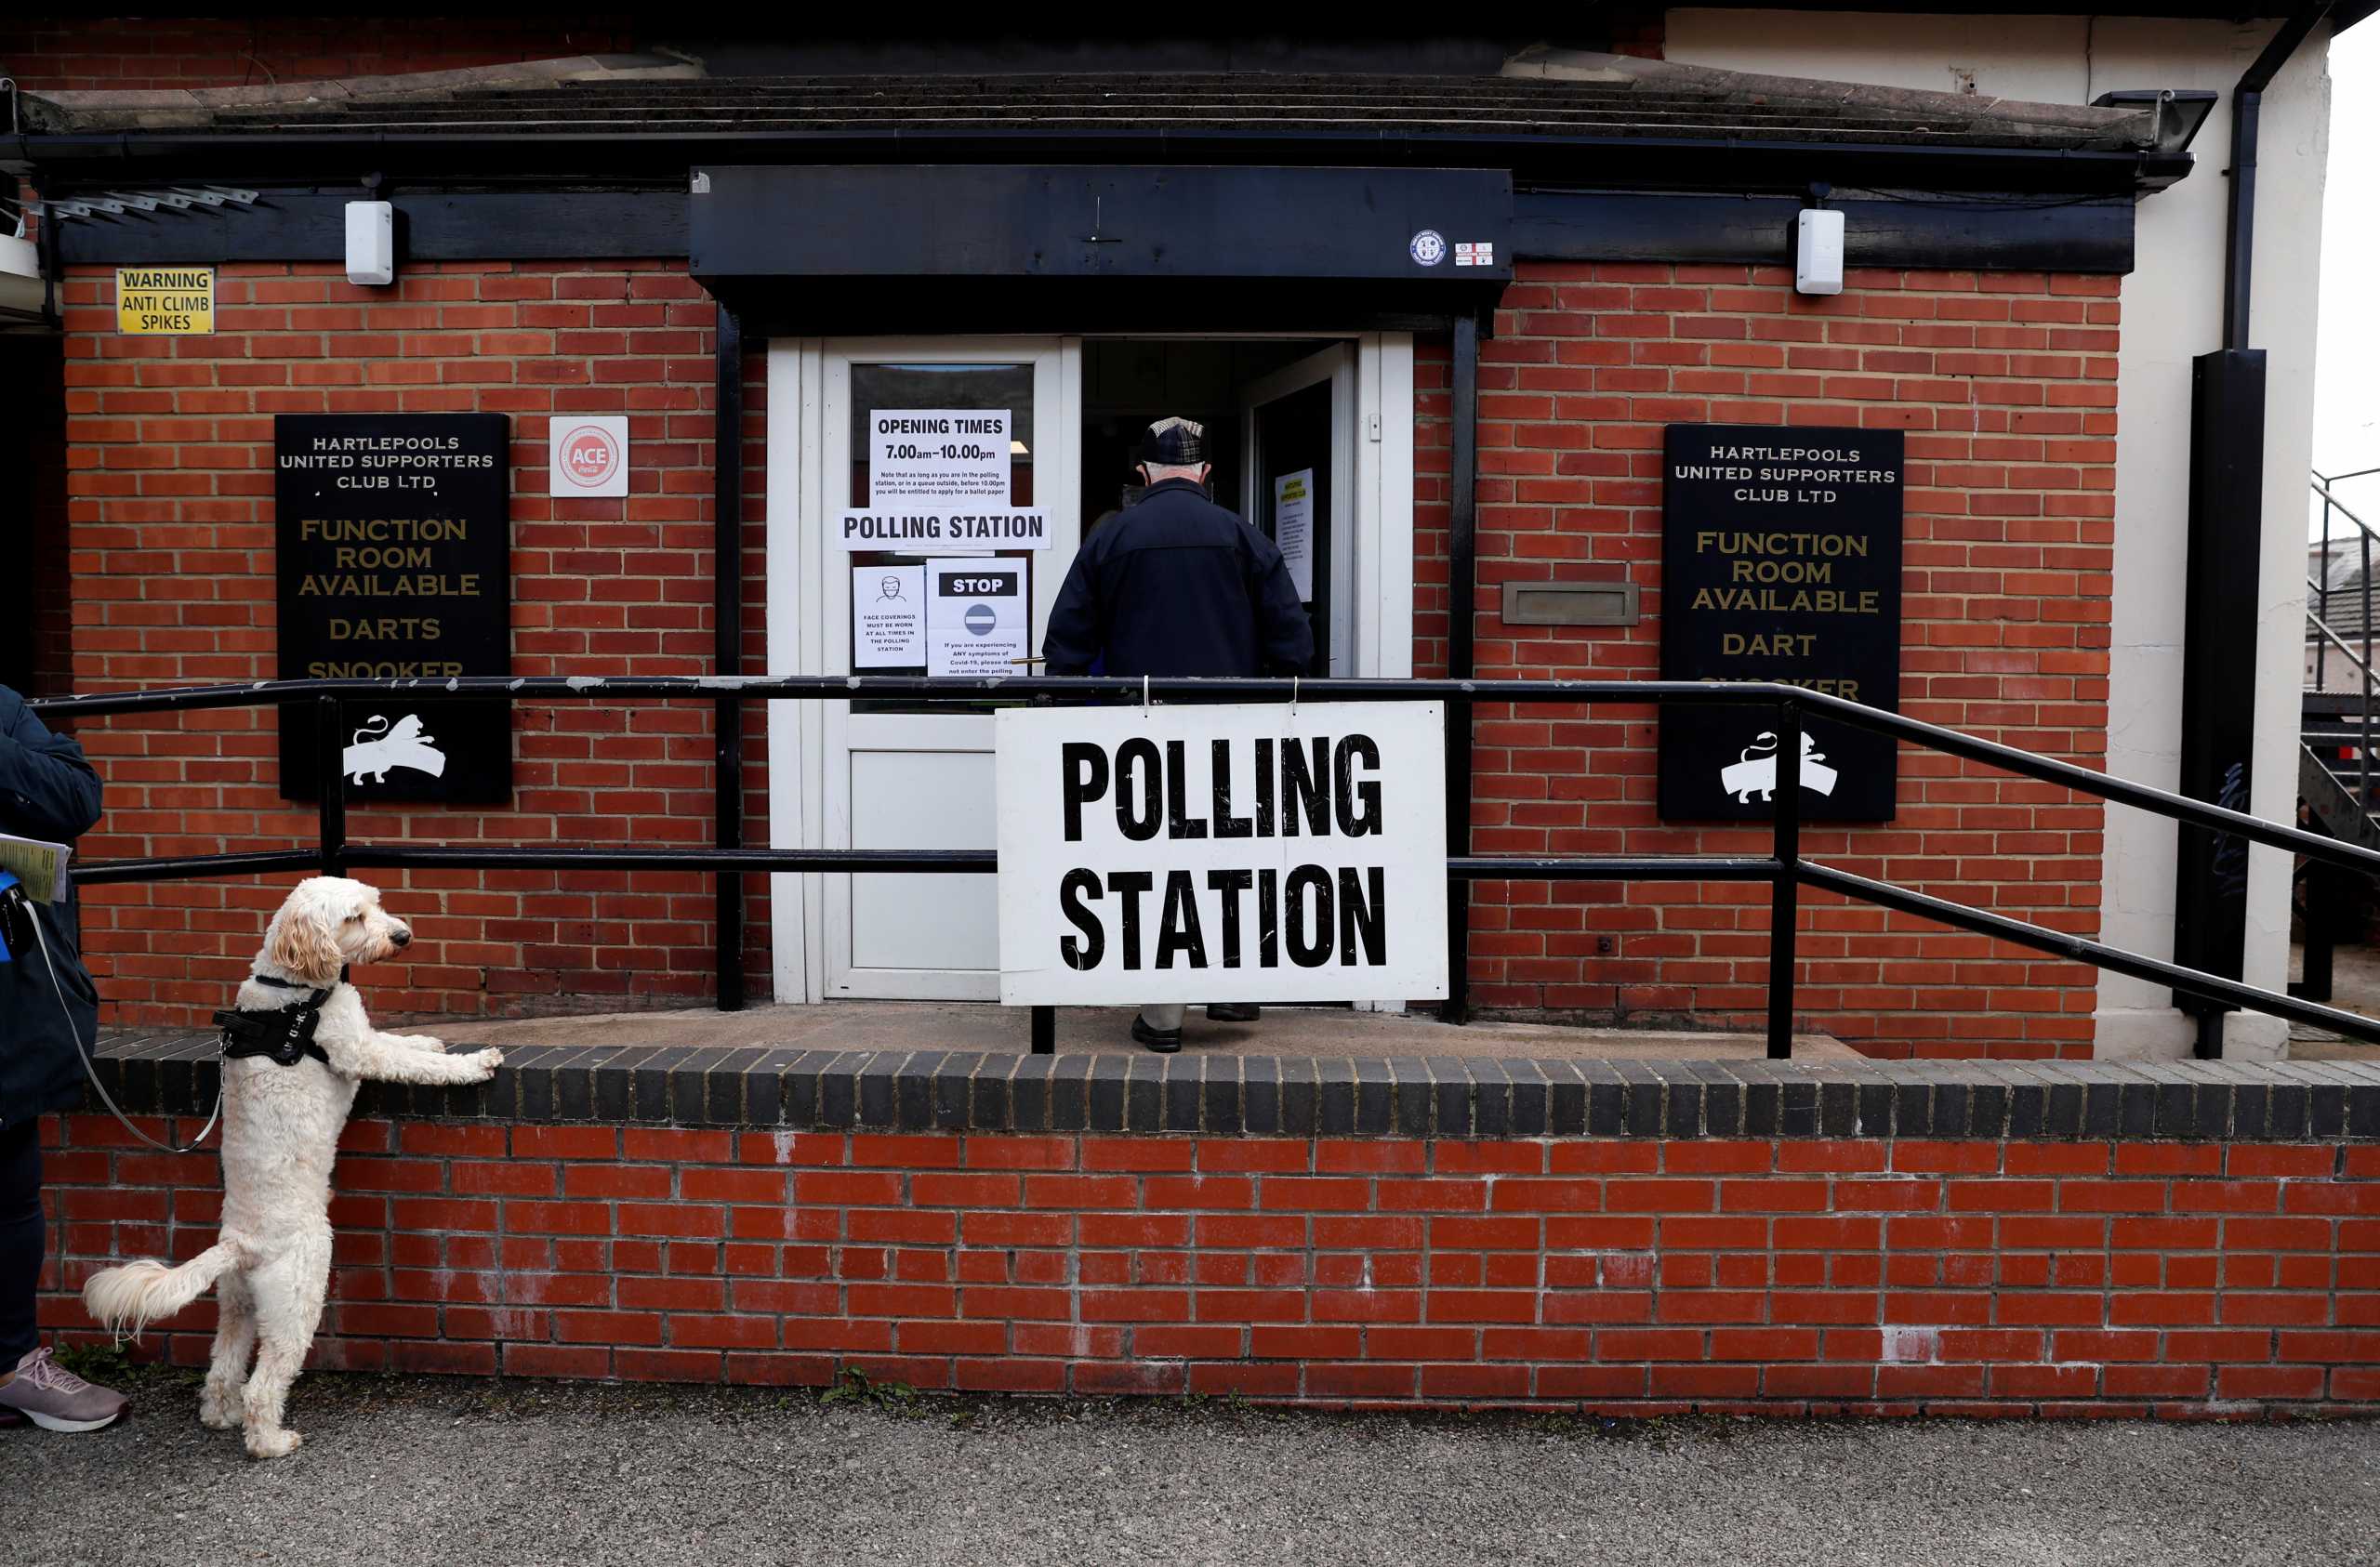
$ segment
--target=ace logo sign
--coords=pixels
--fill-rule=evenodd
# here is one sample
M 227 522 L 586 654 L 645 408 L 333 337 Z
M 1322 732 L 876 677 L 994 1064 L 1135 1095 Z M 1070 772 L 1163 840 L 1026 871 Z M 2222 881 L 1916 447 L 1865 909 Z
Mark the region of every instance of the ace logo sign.
M 621 497 L 628 494 L 628 424 L 626 416 L 556 416 L 550 423 L 550 467 L 549 495 L 556 497 Z
M 1093 1005 L 1440 998 L 1448 992 L 1443 705 L 1435 703 L 1001 710 L 996 718 L 1001 998 L 1008 1005 Z

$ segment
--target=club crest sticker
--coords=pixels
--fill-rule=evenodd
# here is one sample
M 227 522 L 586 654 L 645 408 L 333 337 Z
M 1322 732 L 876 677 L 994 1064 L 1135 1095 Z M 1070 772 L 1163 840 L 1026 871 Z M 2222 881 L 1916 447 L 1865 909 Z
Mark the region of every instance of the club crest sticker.
M 1721 785 L 1740 803 L 1750 804 L 1756 793 L 1761 800 L 1773 801 L 1778 784 L 1776 754 L 1780 741 L 1775 732 L 1764 731 L 1739 755 L 1739 760 L 1721 770 Z M 1800 782 L 1803 787 L 1831 797 L 1839 774 L 1825 763 L 1824 754 L 1816 751 L 1813 736 L 1805 731 L 1801 736 Z
M 1435 230 L 1425 229 L 1414 233 L 1408 247 L 1411 257 L 1417 264 L 1426 267 L 1436 267 L 1447 257 L 1448 246 L 1444 237 Z
M 424 732 L 424 725 L 418 715 L 407 714 L 392 722 L 384 716 L 375 715 L 364 726 L 354 731 L 342 757 L 342 770 L 352 785 L 363 785 L 368 777 L 373 784 L 385 784 L 390 769 L 411 770 L 435 777 L 443 776 L 446 758 L 434 744 L 434 737 Z

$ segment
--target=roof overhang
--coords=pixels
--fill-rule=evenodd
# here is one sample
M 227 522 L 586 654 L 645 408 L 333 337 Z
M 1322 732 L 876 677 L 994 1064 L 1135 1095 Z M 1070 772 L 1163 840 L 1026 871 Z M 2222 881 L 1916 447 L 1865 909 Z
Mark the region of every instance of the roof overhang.
M 1952 0 L 1950 4 L 1929 5 L 1901 0 L 1877 4 L 1875 0 L 1794 0 L 1782 7 L 1774 0 L 1694 0 L 1698 9 L 1787 9 L 1819 12 L 1980 16 L 2037 16 L 2044 13 L 2038 0 Z M 2089 8 L 2092 15 L 2235 21 L 2245 20 L 2282 20 L 2292 15 L 2296 7 L 2281 5 L 2241 4 L 2241 0 L 2161 0 L 2149 6 L 2096 5 Z M 2344 32 L 2380 8 L 2380 0 L 2350 0 L 2333 8 L 2331 19 L 2334 33 Z
M 2188 172 L 2188 156 L 2157 151 L 2153 112 L 2097 106 L 2033 103 L 1727 72 L 1606 54 L 1535 49 L 1513 57 L 1499 76 L 1382 77 L 1248 73 L 867 78 L 708 78 L 641 59 L 547 61 L 410 76 L 157 93 L 57 93 L 25 99 L 26 134 L 0 138 L 0 160 L 63 181 L 353 179 L 371 172 L 420 184 L 518 179 L 675 183 L 693 166 L 720 165 L 1087 164 L 1504 169 L 1519 183 L 1657 190 L 1806 191 L 1811 184 L 2102 196 L 2157 189 Z
M 949 165 L 789 166 L 722 165 L 697 168 L 688 206 L 692 275 L 768 333 L 825 333 L 880 303 L 882 315 L 930 329 L 945 318 L 1016 331 L 1062 324 L 1070 330 L 1153 329 L 1200 318 L 1226 300 L 1233 319 L 1254 327 L 1326 323 L 1339 329 L 1438 321 L 1491 309 L 1513 275 L 1514 197 L 1511 178 L 1501 170 L 1251 166 Z

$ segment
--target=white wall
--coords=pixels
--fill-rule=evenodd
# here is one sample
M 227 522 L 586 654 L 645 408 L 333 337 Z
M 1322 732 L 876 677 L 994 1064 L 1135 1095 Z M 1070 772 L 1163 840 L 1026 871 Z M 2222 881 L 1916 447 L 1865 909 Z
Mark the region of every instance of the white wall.
M 2146 199 L 2138 208 L 2136 269 L 2123 284 L 2108 770 L 2122 777 L 2172 789 L 2177 781 L 2191 357 L 2219 346 L 2231 87 L 2260 50 L 2273 24 L 2106 17 L 1950 17 L 1684 9 L 1668 12 L 1666 58 L 1684 63 L 1898 86 L 2078 104 L 2120 88 L 2210 87 L 2224 97 L 2193 145 L 2199 165 L 2179 186 Z M 2251 345 L 2268 350 L 2265 539 L 2260 587 L 2254 810 L 2270 821 L 2294 821 L 2298 695 L 2304 663 L 2305 483 L 2311 453 L 2314 348 L 2329 112 L 2325 28 L 2313 33 L 2263 99 Z M 2170 956 L 2175 888 L 2175 826 L 2165 820 L 2109 808 L 2102 934 L 2112 944 L 2156 956 Z M 2192 1032 L 2162 988 L 2102 975 L 2096 1041 L 2101 1056 L 2187 1054 Z M 2247 980 L 2276 991 L 2286 985 L 2289 863 L 2278 850 L 2257 849 L 2251 867 Z M 2244 1056 L 2281 1047 L 2286 1028 L 2275 1020 L 2242 1014 L 2229 1019 L 2226 1048 Z

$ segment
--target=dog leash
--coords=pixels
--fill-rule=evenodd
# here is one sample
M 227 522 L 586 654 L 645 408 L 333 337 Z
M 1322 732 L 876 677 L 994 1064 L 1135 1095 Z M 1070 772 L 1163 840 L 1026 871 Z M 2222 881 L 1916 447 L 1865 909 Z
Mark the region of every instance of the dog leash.
M 89 1080 L 109 1110 L 127 1132 L 151 1148 L 175 1155 L 196 1152 L 213 1132 L 220 1117 L 224 1102 L 219 1071 L 218 1099 L 204 1128 L 192 1142 L 180 1148 L 150 1137 L 137 1126 L 119 1107 L 98 1074 L 94 1061 L 82 1041 L 79 1027 L 65 1001 L 59 980 L 59 970 L 47 948 L 39 918 L 31 922 L 52 982 L 53 991 Z

